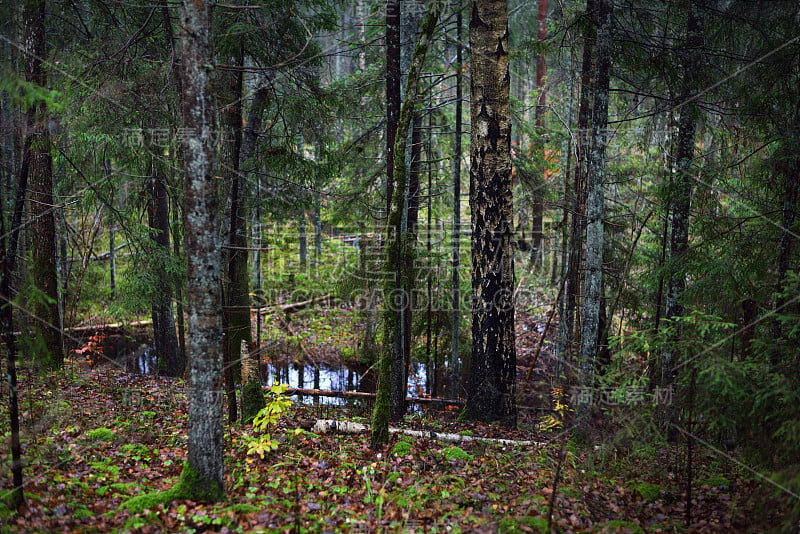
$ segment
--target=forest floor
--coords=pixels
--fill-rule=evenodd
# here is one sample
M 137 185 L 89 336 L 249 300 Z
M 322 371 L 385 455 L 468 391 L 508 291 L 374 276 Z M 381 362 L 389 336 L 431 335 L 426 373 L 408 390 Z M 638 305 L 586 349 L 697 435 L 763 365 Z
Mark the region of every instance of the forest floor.
M 390 445 L 379 454 L 368 449 L 368 434 L 314 434 L 300 429 L 308 419 L 334 417 L 336 408 L 295 405 L 271 434 L 280 441 L 277 449 L 263 458 L 247 453 L 252 426 L 227 426 L 225 438 L 225 476 L 228 501 L 219 504 L 179 501 L 133 513 L 121 506 L 131 497 L 169 488 L 177 481 L 187 452 L 187 405 L 183 381 L 128 374 L 115 369 L 83 369 L 71 363 L 66 373 L 44 378 L 22 371 L 20 380 L 26 503 L 16 516 L 0 506 L 0 532 L 548 532 L 548 516 L 555 532 L 742 532 L 759 529 L 764 516 L 756 497 L 763 489 L 733 463 L 701 449 L 696 454 L 690 525 L 686 525 L 685 445 L 655 445 L 578 448 L 563 436 L 459 422 L 453 411 L 416 413 L 402 423 L 407 428 L 542 442 L 538 445 L 512 445 L 478 441 L 453 443 L 393 435 Z M 10 488 L 8 449 L 0 448 L 0 493 Z M 8 429 L 3 423 L 3 441 L 8 444 Z

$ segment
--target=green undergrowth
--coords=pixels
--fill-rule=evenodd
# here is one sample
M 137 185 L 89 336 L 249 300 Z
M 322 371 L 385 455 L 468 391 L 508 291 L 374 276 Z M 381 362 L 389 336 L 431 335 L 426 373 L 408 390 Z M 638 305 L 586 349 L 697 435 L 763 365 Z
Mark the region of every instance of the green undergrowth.
M 115 432 L 105 427 L 101 427 L 88 431 L 86 435 L 90 440 L 97 441 L 113 442 L 116 438 Z
M 474 423 L 458 423 L 453 412 L 414 414 L 401 423 L 405 428 L 471 436 L 544 441 L 542 446 L 520 446 L 475 440 L 449 444 L 426 432 L 423 437 L 393 434 L 391 444 L 380 450 L 370 450 L 368 434 L 316 434 L 301 430 L 310 419 L 346 419 L 335 407 L 288 404 L 263 419 L 263 429 L 241 424 L 225 425 L 225 487 L 198 491 L 200 484 L 185 465 L 187 399 L 174 382 L 151 378 L 90 374 L 74 381 L 66 379 L 55 389 L 74 409 L 47 414 L 52 426 L 41 428 L 24 422 L 27 509 L 21 518 L 0 507 L 0 533 L 4 524 L 13 525 L 12 531 L 71 532 L 155 531 L 170 532 L 390 532 L 545 532 L 552 500 L 553 529 L 562 532 L 635 532 L 635 521 L 650 531 L 674 532 L 683 519 L 681 487 L 683 449 L 679 446 L 633 447 L 626 453 L 619 447 L 590 463 L 593 452 L 568 443 L 563 447 L 540 436 Z M 692 512 L 708 524 L 719 525 L 718 532 L 735 532 L 729 517 L 747 512 L 745 496 L 735 495 L 730 488 L 746 488 L 735 473 L 697 453 L 696 484 L 704 499 Z M 35 401 L 46 402 L 42 389 L 29 385 L 22 390 Z M 260 451 L 252 450 L 253 437 L 268 439 Z M 0 479 L 0 494 L 8 489 L 8 482 Z M 619 523 L 607 523 L 611 509 Z M 554 484 L 555 470 L 560 465 L 559 484 Z M 8 461 L 7 452 L 0 451 L 1 461 Z
M 645 482 L 632 482 L 627 484 L 635 494 L 639 495 L 643 499 L 647 501 L 655 501 L 664 489 L 661 485 Z

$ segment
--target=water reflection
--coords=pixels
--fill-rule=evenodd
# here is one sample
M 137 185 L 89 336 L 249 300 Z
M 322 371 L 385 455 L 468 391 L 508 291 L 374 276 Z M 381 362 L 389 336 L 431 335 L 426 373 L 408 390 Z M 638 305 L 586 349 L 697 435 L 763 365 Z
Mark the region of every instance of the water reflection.
M 265 385 L 270 386 L 276 383 L 286 383 L 290 386 L 302 389 L 313 389 L 338 392 L 349 391 L 365 391 L 371 388 L 359 388 L 366 372 L 360 373 L 346 366 L 333 367 L 321 365 L 317 366 L 293 364 L 289 365 L 276 365 L 269 363 L 262 369 Z M 425 383 L 426 371 L 426 364 L 412 364 L 408 382 L 407 394 L 411 397 L 423 396 L 427 394 Z M 301 402 L 310 402 L 333 405 L 341 405 L 345 404 L 345 399 L 337 397 L 312 397 L 307 396 L 298 396 Z

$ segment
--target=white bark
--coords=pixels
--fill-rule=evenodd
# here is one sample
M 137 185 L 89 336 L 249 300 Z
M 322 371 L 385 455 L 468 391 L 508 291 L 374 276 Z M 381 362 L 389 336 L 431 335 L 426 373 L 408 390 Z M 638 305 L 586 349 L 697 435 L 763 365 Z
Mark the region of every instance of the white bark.
M 428 439 L 454 443 L 482 442 L 518 446 L 546 446 L 547 442 L 538 442 L 530 440 L 516 440 L 497 438 L 489 438 L 450 433 L 394 428 L 390 428 L 388 432 L 406 435 L 421 439 Z M 364 424 L 346 421 L 320 419 L 316 421 L 310 431 L 319 434 L 329 434 L 333 433 L 350 434 L 357 434 L 369 432 L 370 427 Z

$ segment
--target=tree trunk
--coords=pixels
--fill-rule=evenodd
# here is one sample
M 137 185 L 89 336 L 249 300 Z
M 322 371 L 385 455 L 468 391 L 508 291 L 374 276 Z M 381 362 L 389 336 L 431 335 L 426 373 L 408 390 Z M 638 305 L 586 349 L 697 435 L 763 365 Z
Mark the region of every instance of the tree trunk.
M 514 276 L 512 202 L 512 170 L 510 154 L 511 134 L 508 53 L 509 38 L 507 4 L 506 0 L 472 0 L 471 5 L 470 36 L 471 56 L 471 147 L 470 196 L 472 235 L 472 290 L 473 294 L 471 370 L 466 415 L 470 419 L 500 422 L 510 426 L 516 425 L 516 402 L 515 395 L 516 363 L 514 317 Z
M 238 420 L 235 385 L 242 382 L 241 363 L 240 359 L 242 343 L 247 347 L 251 344 L 249 284 L 247 262 L 247 237 L 245 199 L 247 195 L 244 175 L 239 171 L 243 140 L 242 126 L 243 120 L 241 101 L 242 97 L 243 75 L 241 69 L 217 73 L 216 94 L 220 107 L 220 128 L 222 135 L 222 144 L 220 152 L 219 173 L 225 183 L 229 185 L 229 220 L 225 221 L 227 225 L 226 272 L 226 290 L 224 294 L 225 303 L 223 320 L 224 330 L 225 387 L 228 400 L 228 417 L 231 422 Z M 244 65 L 243 51 L 237 47 L 226 57 L 229 63 L 240 67 Z M 243 418 L 252 418 L 263 405 L 254 397 L 255 404 L 249 408 L 247 415 L 242 412 Z
M 9 397 L 9 420 L 12 481 L 13 485 L 8 504 L 13 510 L 18 510 L 24 502 L 23 468 L 21 450 L 16 360 L 18 354 L 13 317 L 13 293 L 11 284 L 14 273 L 21 225 L 29 172 L 30 154 L 29 146 L 30 138 L 26 138 L 22 152 L 23 156 L 22 164 L 19 172 L 16 198 L 11 212 L 10 231 L 6 233 L 6 220 L 5 213 L 0 213 L 0 260 L 2 261 L 0 277 L 0 333 L 6 346 L 6 369 Z M 28 122 L 33 122 L 35 110 L 28 110 Z
M 462 148 L 461 144 L 462 126 L 462 111 L 464 103 L 464 48 L 462 44 L 463 11 L 459 0 L 456 7 L 456 93 L 455 128 L 453 144 L 453 194 L 452 265 L 451 284 L 453 293 L 452 328 L 450 335 L 450 360 L 449 393 L 451 397 L 458 398 L 461 394 L 461 358 L 459 354 L 459 335 L 461 331 L 461 278 L 460 274 L 461 262 L 461 164 Z
M 181 65 L 184 92 L 183 123 L 187 133 L 185 137 L 185 246 L 187 258 L 187 297 L 190 365 L 188 398 L 189 402 L 188 456 L 178 488 L 181 497 L 199 500 L 217 501 L 223 499 L 225 494 L 223 479 L 222 356 L 220 264 L 217 217 L 218 204 L 217 181 L 215 177 L 214 118 L 214 105 L 210 90 L 210 80 L 213 61 L 211 21 L 211 4 L 199 0 L 195 2 L 183 2 L 180 7 L 182 60 Z
M 541 171 L 536 183 L 541 185 L 533 192 L 532 213 L 532 234 L 531 239 L 532 243 L 530 261 L 531 265 L 535 267 L 543 265 L 543 243 L 544 239 L 543 230 L 544 202 L 546 184 L 545 180 L 547 161 L 545 149 L 546 143 L 544 124 L 544 113 L 546 109 L 546 89 L 545 85 L 546 65 L 544 52 L 537 54 L 536 62 L 535 86 L 538 91 L 538 100 L 535 107 L 535 127 L 537 138 L 537 147 L 541 154 Z M 542 46 L 547 38 L 546 18 L 547 14 L 547 0 L 538 0 L 537 22 L 538 24 L 537 39 Z
M 450 396 L 454 398 L 460 397 L 462 380 L 461 373 L 461 360 L 459 352 L 461 313 L 460 271 L 461 202 L 462 115 L 463 101 L 463 50 L 462 39 L 463 13 L 460 0 L 458 0 L 456 19 L 456 87 L 454 144 L 453 165 L 453 208 L 452 231 L 452 320 L 449 389 Z
M 30 141 L 26 146 L 29 153 L 29 201 L 32 232 L 32 280 L 39 296 L 31 300 L 31 311 L 46 353 L 41 362 L 46 368 L 57 369 L 63 367 L 64 359 L 63 338 L 58 303 L 58 280 L 56 260 L 55 211 L 53 192 L 52 142 L 48 126 L 46 105 L 42 102 L 36 106 L 26 134 Z M 41 59 L 46 57 L 45 16 L 45 0 L 32 0 L 25 3 L 23 14 L 23 29 L 27 51 L 24 60 L 26 81 L 46 88 L 46 76 Z
M 393 175 L 395 183 L 387 230 L 386 253 L 388 274 L 384 291 L 384 343 L 379 360 L 378 390 L 373 415 L 373 427 L 371 435 L 371 447 L 377 450 L 389 441 L 388 425 L 392 410 L 392 363 L 403 356 L 403 311 L 409 304 L 410 295 L 404 292 L 404 288 L 409 287 L 411 266 L 401 260 L 409 257 L 408 228 L 403 216 L 407 209 L 408 197 L 406 193 L 407 170 L 405 160 L 406 136 L 412 121 L 420 74 L 431 38 L 436 25 L 441 7 L 439 0 L 435 0 L 431 5 L 421 27 L 419 41 L 415 48 L 409 71 L 406 87 L 406 100 L 401 108 L 394 144 Z M 405 395 L 400 403 L 405 405 Z
M 581 280 L 581 267 L 583 255 L 583 229 L 585 225 L 585 178 L 587 155 L 589 151 L 588 132 L 590 124 L 590 102 L 593 89 L 593 60 L 596 35 L 596 23 L 586 22 L 583 38 L 580 96 L 577 117 L 577 137 L 575 141 L 576 151 L 574 178 L 571 202 L 572 215 L 569 232 L 569 248 L 564 289 L 564 301 L 559 322 L 558 341 L 558 357 L 555 375 L 560 379 L 565 365 L 573 360 L 575 351 L 580 341 L 578 334 L 581 324 L 577 303 Z M 595 0 L 588 0 L 584 17 L 593 18 Z
M 587 215 L 584 300 L 580 351 L 578 384 L 583 387 L 593 386 L 601 323 L 604 233 L 606 146 L 608 141 L 607 127 L 609 90 L 612 44 L 612 30 L 613 18 L 611 0 L 598 0 L 598 30 L 597 34 L 594 100 L 592 115 L 591 149 L 589 159 L 587 194 Z M 587 431 L 590 406 L 587 402 L 579 402 L 575 409 L 580 431 Z
M 405 402 L 410 356 L 413 302 L 413 284 L 415 276 L 412 272 L 414 265 L 414 249 L 416 237 L 419 205 L 419 162 L 420 156 L 419 113 L 415 111 L 404 139 L 404 168 L 406 173 L 403 208 L 401 216 L 401 234 L 405 236 L 405 242 L 399 249 L 402 253 L 398 260 L 403 281 L 402 287 L 403 303 L 400 310 L 400 351 L 394 355 L 392 365 L 391 420 L 400 420 L 406 412 Z M 401 105 L 408 102 L 408 77 L 418 31 L 421 5 L 417 0 L 400 0 L 400 45 Z
M 171 377 L 182 377 L 185 370 L 185 361 L 179 350 L 173 311 L 172 280 L 168 279 L 166 269 L 160 268 L 158 273 L 157 294 L 152 304 L 152 314 L 155 350 L 159 363 L 159 370 L 163 371 L 164 375 Z M 166 181 L 163 172 L 158 167 L 158 163 L 154 160 L 151 164 L 151 189 L 150 226 L 153 231 L 152 237 L 158 250 L 157 254 L 163 257 L 164 262 L 170 254 L 170 241 L 169 214 Z
M 392 200 L 395 184 L 394 174 L 395 140 L 401 104 L 401 71 L 400 10 L 400 0 L 386 0 L 386 102 L 387 125 L 386 136 L 386 170 L 387 174 L 386 191 L 386 208 L 387 218 L 392 208 Z
M 681 105 L 678 127 L 676 153 L 674 158 L 675 166 L 675 175 L 670 204 L 672 208 L 670 246 L 670 276 L 667 288 L 665 317 L 669 319 L 681 318 L 685 314 L 682 300 L 686 282 L 685 277 L 685 263 L 688 250 L 690 217 L 690 211 L 693 192 L 691 170 L 694 161 L 695 135 L 699 109 L 694 100 L 699 89 L 700 63 L 700 48 L 703 44 L 703 24 L 697 2 L 691 0 L 688 7 L 687 26 L 683 78 L 682 82 L 684 86 L 680 101 Z M 662 386 L 669 387 L 673 384 L 677 376 L 677 353 L 670 343 L 664 351 L 661 381 Z
M 109 248 L 108 252 L 110 285 L 110 298 L 112 301 L 116 299 L 116 257 L 115 242 L 116 238 L 114 214 L 115 208 L 115 196 L 110 196 L 109 201 L 108 226 L 109 232 Z M 110 179 L 112 175 L 111 160 L 104 160 L 104 170 L 106 179 Z M 62 268 L 61 273 L 62 279 L 66 276 L 67 270 Z M 63 290 L 66 291 L 65 285 L 62 285 Z

